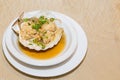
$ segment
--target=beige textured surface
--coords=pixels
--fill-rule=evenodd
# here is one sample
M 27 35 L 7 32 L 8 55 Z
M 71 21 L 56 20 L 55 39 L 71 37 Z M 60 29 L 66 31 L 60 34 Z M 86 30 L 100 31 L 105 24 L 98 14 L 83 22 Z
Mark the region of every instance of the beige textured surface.
M 60 12 L 71 17 L 79 23 L 82 27 L 86 33 L 88 38 L 88 42 L 89 44 L 87 54 L 85 59 L 83 62 L 77 69 L 66 75 L 55 78 L 46 78 L 48 79 L 31 77 L 23 74 L 15 70 L 6 60 L 4 56 L 2 50 L 2 46 L 0 42 L 0 80 L 120 80 L 120 0 L 0 0 L 0 40 L 2 41 L 3 34 L 5 30 L 11 21 L 23 11 L 27 12 L 28 11 L 43 9 L 51 10 Z

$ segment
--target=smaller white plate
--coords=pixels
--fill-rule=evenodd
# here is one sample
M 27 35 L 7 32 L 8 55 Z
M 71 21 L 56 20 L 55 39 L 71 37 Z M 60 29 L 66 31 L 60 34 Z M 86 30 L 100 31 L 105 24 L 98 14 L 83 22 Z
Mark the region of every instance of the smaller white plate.
M 66 45 L 64 50 L 57 56 L 53 58 L 46 60 L 37 60 L 29 57 L 25 55 L 22 52 L 18 47 L 18 38 L 14 32 L 13 32 L 11 28 L 12 27 L 11 24 L 8 28 L 7 33 L 9 35 L 5 35 L 7 36 L 6 43 L 8 49 L 15 58 L 27 64 L 33 65 L 36 66 L 50 66 L 58 64 L 66 60 L 73 54 L 75 49 L 76 49 L 77 45 L 77 38 L 75 30 L 73 29 L 74 28 L 66 25 L 69 25 L 69 22 L 65 22 L 68 20 L 64 19 L 62 19 L 66 17 L 62 16 L 59 14 L 55 12 L 49 11 L 45 11 L 44 14 L 48 13 L 46 14 L 50 15 L 51 15 L 51 14 L 55 16 L 57 19 L 61 19 L 62 23 L 61 23 L 60 27 L 62 27 L 66 36 L 66 39 L 67 45 Z M 44 12 L 42 11 L 32 11 L 34 12 L 29 12 L 24 14 L 24 16 L 32 16 L 32 17 L 40 14 Z M 14 23 L 16 19 L 12 22 L 13 23 Z

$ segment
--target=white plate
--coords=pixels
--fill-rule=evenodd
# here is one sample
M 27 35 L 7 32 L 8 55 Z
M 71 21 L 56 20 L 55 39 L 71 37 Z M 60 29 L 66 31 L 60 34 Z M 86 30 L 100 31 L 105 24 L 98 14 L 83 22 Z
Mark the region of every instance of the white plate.
M 63 16 L 68 20 L 66 21 L 70 23 L 71 27 L 73 27 L 77 34 L 76 36 L 79 37 L 76 39 L 78 39 L 77 43 L 78 43 L 77 47 L 73 55 L 74 56 L 70 56 L 72 57 L 70 58 L 65 62 L 61 63 L 57 65 L 46 67 L 41 67 L 31 66 L 18 61 L 18 60 L 15 59 L 7 49 L 5 43 L 5 38 L 7 33 L 6 31 L 3 38 L 3 42 L 2 42 L 4 54 L 10 63 L 17 69 L 25 73 L 33 76 L 44 77 L 49 77 L 58 76 L 66 73 L 72 70 L 78 66 L 83 59 L 86 53 L 87 47 L 87 39 L 85 34 L 80 25 L 75 22 L 75 21 L 68 17 L 62 14 L 60 15 Z
M 44 16 L 47 12 L 47 15 L 52 15 L 50 14 L 54 15 L 54 17 L 61 20 L 62 22 L 63 23 L 59 24 L 58 25 L 63 28 L 66 36 L 67 41 L 67 45 L 66 45 L 64 50 L 57 56 L 53 58 L 46 60 L 37 60 L 29 57 L 25 55 L 23 55 L 25 54 L 20 51 L 22 50 L 19 50 L 18 43 L 18 38 L 12 30 L 11 27 L 11 25 L 8 27 L 6 43 L 8 49 L 15 58 L 25 63 L 36 66 L 49 66 L 58 64 L 64 61 L 70 57 L 74 52 L 75 48 L 76 50 L 77 42 L 77 38 L 75 30 L 74 31 L 73 27 L 70 27 L 73 25 L 69 25 L 69 23 L 65 17 L 58 13 L 51 11 L 45 11 L 44 14 Z M 35 16 L 40 14 L 44 12 L 41 11 L 35 11 L 31 12 L 25 13 L 23 17 L 26 16 L 30 17 L 31 16 Z M 16 19 L 12 22 L 13 23 Z

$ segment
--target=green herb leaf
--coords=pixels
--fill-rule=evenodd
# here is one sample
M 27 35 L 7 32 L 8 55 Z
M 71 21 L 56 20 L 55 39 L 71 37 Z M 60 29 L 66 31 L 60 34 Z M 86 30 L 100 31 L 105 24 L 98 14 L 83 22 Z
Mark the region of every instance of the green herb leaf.
M 26 22 L 30 19 L 27 18 L 24 18 L 23 21 Z
M 42 45 L 42 49 L 46 48 L 45 47 L 45 45 Z
M 55 19 L 56 18 L 50 18 L 50 20 L 52 23 Z
M 38 42 L 37 39 L 33 39 L 33 43 L 37 44 L 36 43 Z
M 45 47 L 45 45 L 41 42 L 37 43 L 40 44 L 38 45 L 42 47 L 43 50 Z
M 43 50 L 45 47 L 44 43 L 43 43 L 36 39 L 35 40 L 34 38 L 33 43 L 37 44 L 37 45 L 42 47 Z
M 39 21 L 42 25 L 43 24 L 47 22 L 47 18 L 43 17 L 45 16 L 40 16 Z
M 38 31 L 39 29 L 40 27 L 41 29 L 41 25 L 39 24 L 34 24 L 33 23 L 32 28 Z
M 45 17 L 44 16 L 40 16 L 39 19 L 44 19 Z

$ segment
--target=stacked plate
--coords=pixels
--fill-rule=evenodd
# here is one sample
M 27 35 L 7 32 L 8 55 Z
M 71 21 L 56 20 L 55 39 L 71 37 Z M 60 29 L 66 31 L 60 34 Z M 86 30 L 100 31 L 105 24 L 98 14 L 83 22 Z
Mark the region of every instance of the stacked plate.
M 16 69 L 20 70 L 20 71 L 33 76 L 42 77 L 50 77 L 62 75 L 72 70 L 78 66 L 84 57 L 87 49 L 87 39 L 85 34 L 83 30 L 80 25 L 75 22 L 74 20 L 63 14 L 51 11 L 34 11 L 32 12 L 26 13 L 25 12 L 24 17 L 30 17 L 43 15 L 43 14 L 48 16 L 49 18 L 49 15 L 59 19 L 62 20 L 62 24 L 56 23 L 58 25 L 63 28 L 66 36 L 66 45 L 63 51 L 57 56 L 51 59 L 45 60 L 36 60 L 31 58 L 27 56 L 19 49 L 18 44 L 18 36 L 12 31 L 11 27 L 13 23 L 14 23 L 16 19 L 13 21 L 11 23 L 8 27 L 5 33 L 4 34 L 3 40 L 2 45 L 3 43 L 3 48 L 4 54 L 8 60 Z

